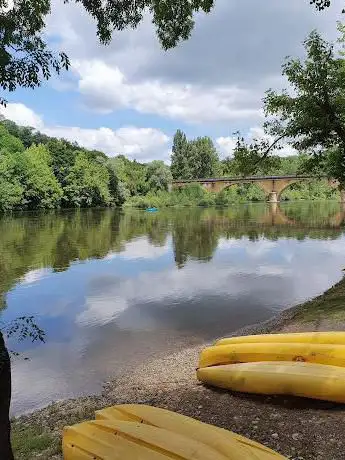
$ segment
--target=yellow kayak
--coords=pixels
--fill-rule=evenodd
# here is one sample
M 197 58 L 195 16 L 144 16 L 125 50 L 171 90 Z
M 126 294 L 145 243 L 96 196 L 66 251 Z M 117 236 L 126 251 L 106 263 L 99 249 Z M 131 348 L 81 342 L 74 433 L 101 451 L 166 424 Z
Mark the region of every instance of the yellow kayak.
M 215 346 L 221 345 L 245 343 L 267 343 L 271 342 L 280 343 L 304 343 L 327 344 L 340 344 L 345 345 L 345 332 L 332 331 L 328 332 L 313 332 L 295 333 L 273 334 L 269 334 L 255 335 L 232 337 L 220 339 L 215 342 Z
M 345 403 L 345 369 L 340 367 L 334 366 L 296 362 L 253 362 L 247 363 L 209 367 L 196 370 L 198 379 L 206 384 L 234 391 L 262 394 L 291 395 L 304 397 L 341 403 Z
M 345 345 L 320 344 L 306 343 L 242 343 L 238 344 L 232 344 L 212 346 L 206 348 L 201 352 L 199 362 L 199 368 L 228 364 L 265 361 L 296 361 L 345 367 Z
M 145 405 L 128 404 L 111 407 L 95 412 L 96 420 L 106 420 L 110 421 L 115 419 L 127 421 L 135 421 L 166 429 L 173 432 L 186 435 L 194 440 L 204 442 L 207 440 L 207 445 L 217 448 L 222 454 L 228 454 L 229 446 L 235 440 L 243 446 L 249 448 L 252 453 L 257 450 L 257 457 L 253 457 L 267 460 L 282 459 L 283 457 L 267 447 L 233 432 L 207 424 L 177 413 L 163 409 Z M 262 452 L 266 453 L 265 457 Z M 248 454 L 246 449 L 246 456 Z
M 169 411 L 148 406 L 134 405 L 123 405 L 109 408 L 96 412 L 96 420 L 79 424 L 65 428 L 63 438 L 63 448 L 64 460 L 89 460 L 93 459 L 102 460 L 166 460 L 170 459 L 189 460 L 276 460 L 286 458 L 260 444 L 230 432 Z

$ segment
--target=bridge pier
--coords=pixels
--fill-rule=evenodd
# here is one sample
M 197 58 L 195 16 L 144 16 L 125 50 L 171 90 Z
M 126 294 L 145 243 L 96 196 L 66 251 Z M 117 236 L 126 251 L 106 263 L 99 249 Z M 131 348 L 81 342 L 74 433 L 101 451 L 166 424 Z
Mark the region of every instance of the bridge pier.
M 268 202 L 271 203 L 277 203 L 279 202 L 278 197 L 278 192 L 274 191 L 272 191 L 269 193 Z

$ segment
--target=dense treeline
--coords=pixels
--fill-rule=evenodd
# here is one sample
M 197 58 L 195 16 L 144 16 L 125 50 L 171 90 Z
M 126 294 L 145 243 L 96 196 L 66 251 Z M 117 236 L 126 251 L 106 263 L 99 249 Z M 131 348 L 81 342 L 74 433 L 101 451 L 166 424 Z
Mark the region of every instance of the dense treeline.
M 236 159 L 231 157 L 220 160 L 218 153 L 211 139 L 207 137 L 188 140 L 183 132 L 178 130 L 174 138 L 171 162 L 171 167 L 158 160 L 143 164 L 120 155 L 110 158 L 100 151 L 84 149 L 76 143 L 47 136 L 31 128 L 19 126 L 9 120 L 1 120 L 0 125 L 0 211 L 63 208 L 100 207 L 128 205 L 145 208 L 151 206 L 189 206 L 196 205 L 207 206 L 265 200 L 265 193 L 255 185 L 234 186 L 219 194 L 210 193 L 199 186 L 190 186 L 182 190 L 168 191 L 172 179 L 184 179 L 241 175 Z M 336 192 L 323 181 L 317 180 L 309 183 L 294 184 L 283 193 L 282 199 L 331 199 L 336 197 Z M 264 175 L 275 174 L 280 175 L 301 173 L 307 157 L 301 155 L 283 158 L 275 157 L 268 163 L 264 163 L 258 173 Z
M 94 150 L 88 150 L 68 141 L 47 136 L 30 128 L 18 126 L 13 122 L 3 119 L 0 124 L 0 211 L 23 209 L 31 210 L 38 209 L 108 206 L 114 206 L 123 204 L 125 200 L 134 195 L 145 195 L 149 190 L 154 191 L 167 188 L 171 178 L 169 168 L 161 161 L 154 161 L 146 165 L 128 159 L 121 155 L 114 158 L 108 158 L 104 153 Z

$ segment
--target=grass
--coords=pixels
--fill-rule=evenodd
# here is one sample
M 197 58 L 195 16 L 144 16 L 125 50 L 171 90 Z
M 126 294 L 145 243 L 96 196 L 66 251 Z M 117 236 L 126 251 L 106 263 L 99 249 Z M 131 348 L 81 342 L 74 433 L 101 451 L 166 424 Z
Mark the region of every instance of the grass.
M 308 322 L 326 320 L 332 322 L 345 321 L 345 277 L 343 279 L 320 296 L 296 307 L 296 313 L 294 316 L 294 322 Z
M 39 458 L 43 460 L 50 459 L 61 452 L 60 441 L 59 437 L 48 432 L 45 432 L 43 427 L 35 426 L 30 426 L 14 422 L 12 425 L 12 444 L 15 460 L 29 460 Z

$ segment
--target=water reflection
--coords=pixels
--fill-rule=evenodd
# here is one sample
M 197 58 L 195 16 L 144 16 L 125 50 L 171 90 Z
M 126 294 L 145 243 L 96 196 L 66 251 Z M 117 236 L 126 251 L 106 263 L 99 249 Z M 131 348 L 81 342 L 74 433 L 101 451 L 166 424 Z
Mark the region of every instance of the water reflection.
M 279 310 L 321 292 L 340 278 L 345 256 L 343 229 L 345 211 L 339 203 L 305 203 L 270 206 L 265 204 L 236 206 L 224 209 L 200 209 L 162 210 L 154 214 L 134 210 L 123 212 L 103 210 L 57 213 L 41 215 L 29 214 L 0 220 L 0 281 L 4 322 L 21 314 L 36 315 L 40 324 L 47 332 L 48 342 L 43 346 L 23 344 L 18 348 L 31 358 L 29 362 L 17 361 L 14 367 L 14 411 L 30 410 L 54 399 L 92 392 L 98 389 L 102 381 L 125 370 L 152 355 L 213 338 L 245 325 L 266 319 Z

